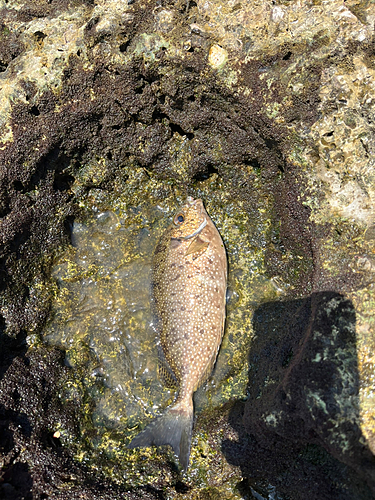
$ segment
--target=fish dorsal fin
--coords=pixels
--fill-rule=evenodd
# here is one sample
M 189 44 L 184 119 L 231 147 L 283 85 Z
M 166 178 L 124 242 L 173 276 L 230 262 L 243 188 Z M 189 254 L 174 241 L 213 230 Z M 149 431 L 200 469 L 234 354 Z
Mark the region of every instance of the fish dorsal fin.
M 170 366 L 165 357 L 161 346 L 158 344 L 158 374 L 159 378 L 163 384 L 167 387 L 175 389 L 179 388 L 178 387 L 178 382 Z
M 193 259 L 194 260 L 203 254 L 207 249 L 210 243 L 209 242 L 204 240 L 200 235 L 197 235 L 190 244 L 187 250 L 185 255 L 188 256 L 188 255 L 192 255 Z

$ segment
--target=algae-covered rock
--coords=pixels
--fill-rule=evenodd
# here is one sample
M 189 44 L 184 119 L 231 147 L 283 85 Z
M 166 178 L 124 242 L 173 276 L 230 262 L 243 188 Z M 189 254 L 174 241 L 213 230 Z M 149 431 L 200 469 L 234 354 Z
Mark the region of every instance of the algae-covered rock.
M 370 498 L 374 489 L 374 256 L 373 94 L 374 88 L 373 2 L 366 1 L 261 1 L 120 1 L 14 0 L 0 3 L 0 331 L 1 493 L 9 498 L 224 498 Z M 195 395 L 197 418 L 189 474 L 180 477 L 170 450 L 127 450 L 126 444 L 146 422 L 171 402 L 175 394 L 158 381 L 148 278 L 153 248 L 173 212 L 187 195 L 202 198 L 227 247 L 229 271 L 226 332 L 213 376 Z

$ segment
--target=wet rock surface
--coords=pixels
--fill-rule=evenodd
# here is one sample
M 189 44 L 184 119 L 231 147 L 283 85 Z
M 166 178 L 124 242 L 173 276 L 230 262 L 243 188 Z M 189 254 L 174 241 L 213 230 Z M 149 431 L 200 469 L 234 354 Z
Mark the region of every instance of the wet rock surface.
M 124 498 L 373 498 L 374 492 L 374 272 L 373 92 L 374 88 L 373 15 L 370 2 L 278 2 L 154 2 L 34 1 L 26 3 L 11 1 L 1 4 L 0 19 L 0 238 L 0 286 L 1 298 L 0 345 L 0 407 L 1 493 L 4 498 Z M 241 269 L 250 269 L 258 292 L 246 296 L 247 314 L 228 302 L 228 343 L 242 323 L 249 366 L 248 391 L 242 402 L 232 400 L 222 407 L 210 407 L 198 415 L 193 443 L 195 465 L 189 477 L 179 477 L 171 455 L 144 452 L 131 456 L 121 448 L 123 436 L 115 430 L 108 436 L 108 448 L 95 448 L 98 431 L 93 423 L 94 400 L 84 381 L 90 350 L 85 351 L 75 369 L 67 364 L 64 349 L 44 345 L 41 334 L 55 309 L 56 281 L 51 275 L 57 255 L 70 248 L 72 221 L 87 221 L 95 211 L 114 209 L 131 202 L 145 212 L 147 204 L 166 204 L 169 211 L 185 195 L 202 196 L 214 212 L 237 211 L 246 222 L 233 227 L 233 219 L 217 218 L 235 270 L 232 295 L 240 290 Z M 245 257 L 234 249 L 245 238 L 248 251 Z

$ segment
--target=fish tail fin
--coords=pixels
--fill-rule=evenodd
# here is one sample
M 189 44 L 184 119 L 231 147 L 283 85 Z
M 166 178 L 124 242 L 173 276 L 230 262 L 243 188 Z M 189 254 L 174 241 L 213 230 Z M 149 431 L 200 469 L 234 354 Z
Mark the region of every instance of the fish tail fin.
M 188 467 L 190 454 L 193 420 L 193 403 L 191 397 L 189 403 L 180 401 L 173 406 L 169 408 L 158 418 L 152 422 L 129 443 L 128 447 L 130 448 L 166 445 L 170 445 L 178 458 L 183 470 L 186 471 Z

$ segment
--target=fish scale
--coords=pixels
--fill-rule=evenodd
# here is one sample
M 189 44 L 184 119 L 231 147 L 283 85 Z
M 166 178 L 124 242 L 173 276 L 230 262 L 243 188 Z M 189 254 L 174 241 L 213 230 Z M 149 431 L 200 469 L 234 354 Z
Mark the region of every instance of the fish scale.
M 177 455 L 184 470 L 188 467 L 190 452 L 193 418 L 193 393 L 205 381 L 212 371 L 223 336 L 225 317 L 225 302 L 227 275 L 227 260 L 224 246 L 218 231 L 205 210 L 202 201 L 188 198 L 186 203 L 178 210 L 171 224 L 163 234 L 154 252 L 152 275 L 153 296 L 161 345 L 165 360 L 166 369 L 178 383 L 179 390 L 176 402 L 132 440 L 129 447 L 170 444 Z

